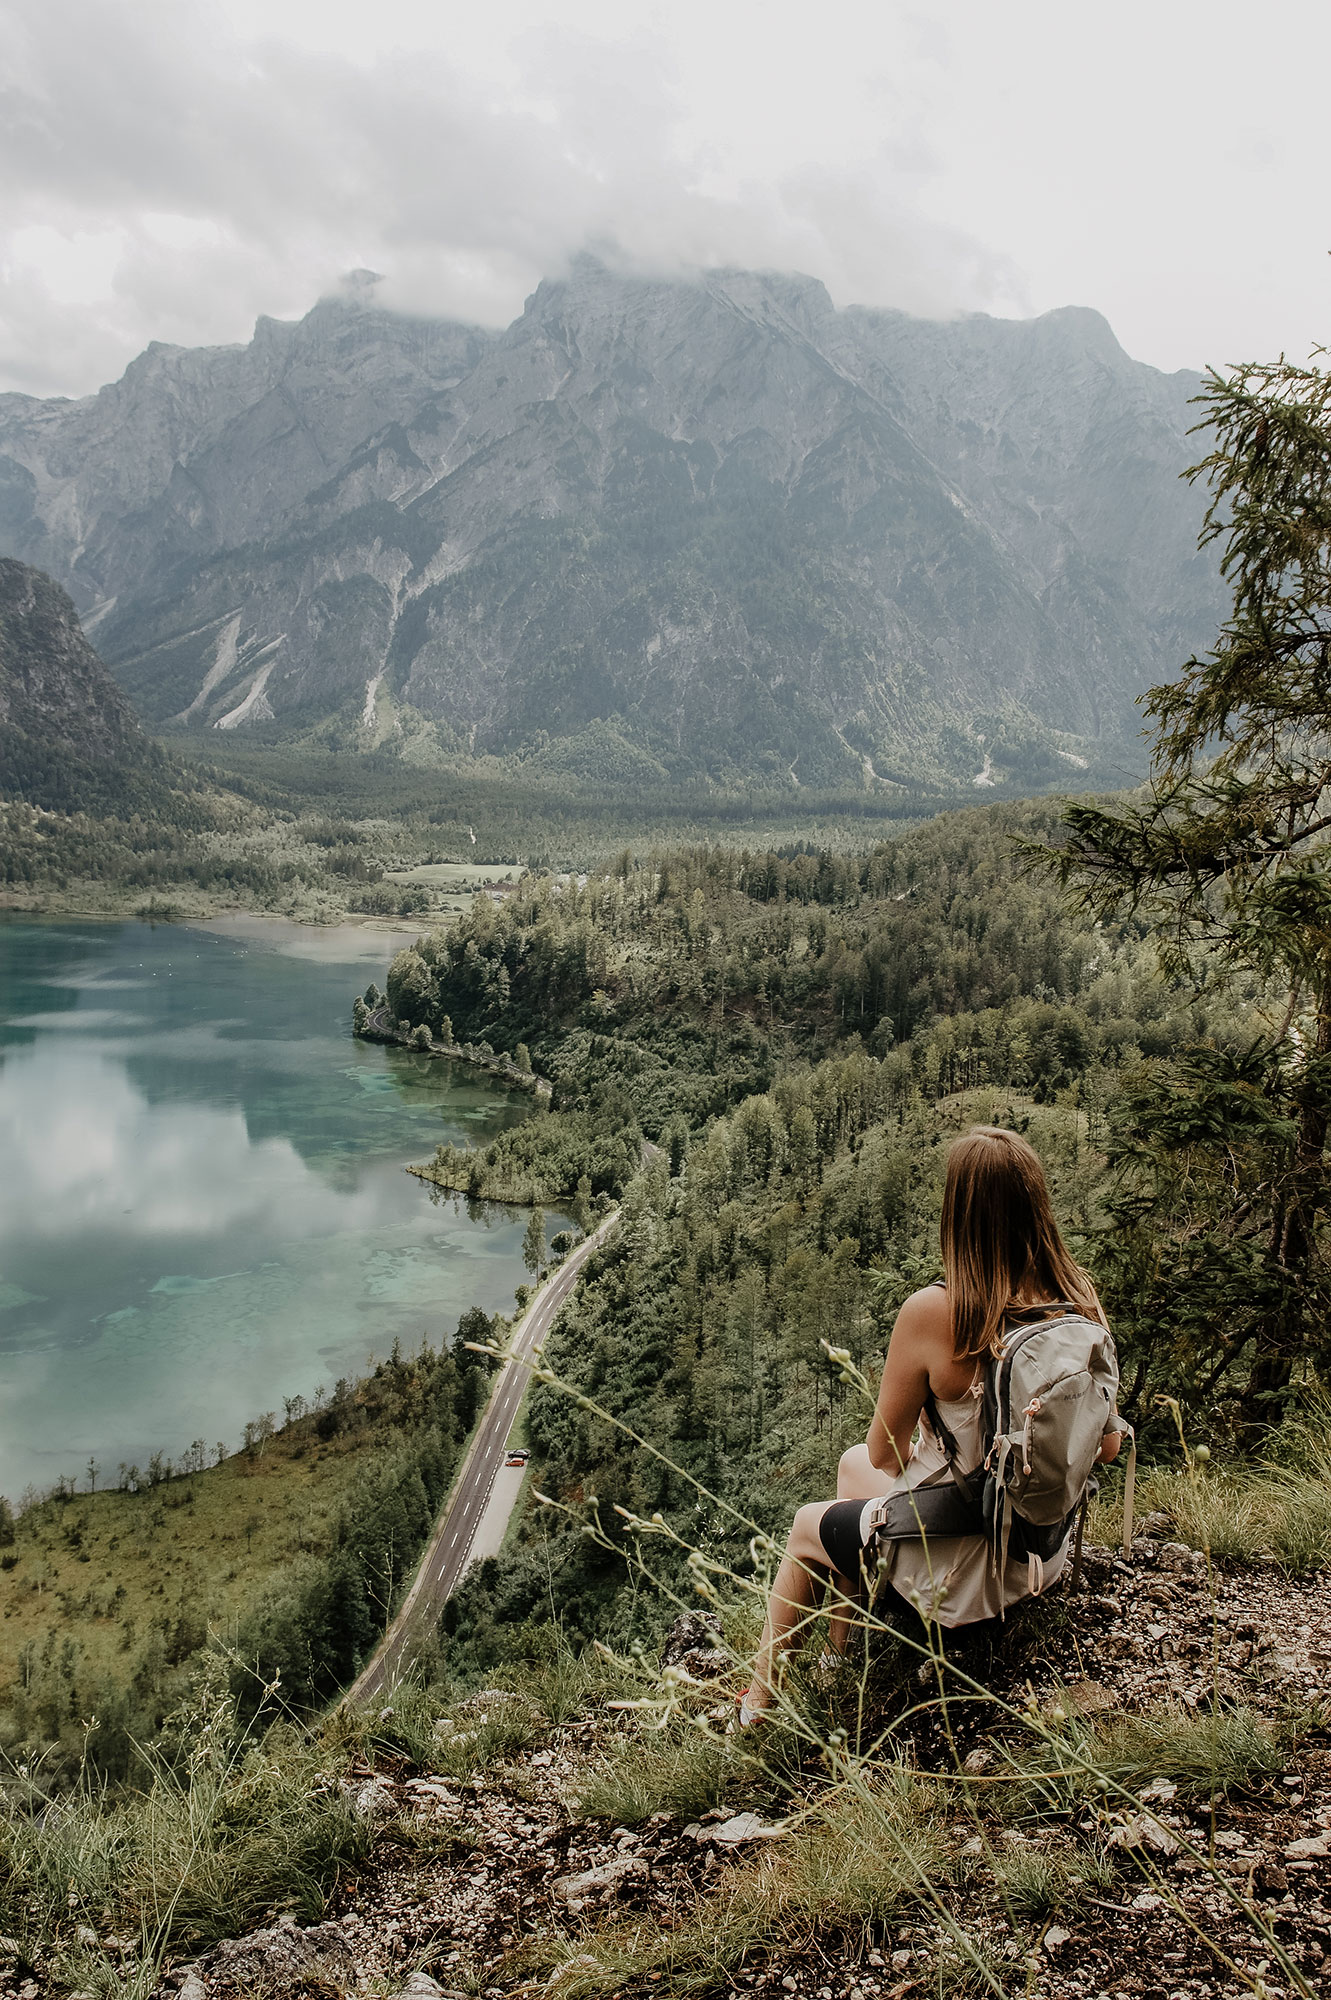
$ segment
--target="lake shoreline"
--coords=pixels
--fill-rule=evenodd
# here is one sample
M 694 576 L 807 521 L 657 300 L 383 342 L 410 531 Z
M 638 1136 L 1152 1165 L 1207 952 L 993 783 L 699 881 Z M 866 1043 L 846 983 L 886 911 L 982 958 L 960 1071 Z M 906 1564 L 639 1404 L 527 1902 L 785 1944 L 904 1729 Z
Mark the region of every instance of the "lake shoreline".
M 288 908 L 277 908 L 229 887 L 216 893 L 187 882 L 169 884 L 156 891 L 118 881 L 72 876 L 64 884 L 0 885 L 0 914 L 94 922 L 205 923 L 220 919 L 251 919 L 295 924 L 314 930 L 364 927 L 415 936 L 423 929 L 454 921 L 475 894 L 511 889 L 525 865 L 516 861 L 421 863 L 407 869 L 385 870 L 382 883 L 405 894 L 414 888 L 430 891 L 435 898 L 420 909 L 358 910 L 350 906 L 350 894 L 326 885 L 310 889 L 306 897 L 287 897 Z
M 47 1491 L 94 1460 L 103 1468 L 238 1436 L 249 1419 L 323 1383 L 360 1374 L 370 1353 L 436 1341 L 468 1309 L 511 1311 L 525 1217 L 497 1202 L 452 1218 L 402 1182 L 402 1170 L 444 1142 L 480 1142 L 531 1115 L 537 1098 L 485 1063 L 433 1068 L 352 1038 L 350 993 L 382 968 L 397 941 L 376 925 L 312 931 L 279 918 L 188 926 L 45 918 L 15 912 L 0 916 L 5 1005 L 0 1011 L 0 1130 L 7 1154 L 0 1212 L 0 1453 L 8 1496 Z
M 357 1039 L 400 1047 L 411 1053 L 463 1062 L 484 1070 L 498 1079 L 535 1097 L 549 1101 L 553 1093 L 553 1082 L 534 1071 L 520 1071 L 510 1057 L 480 1054 L 472 1045 L 431 1043 L 430 1047 L 418 1046 L 410 1035 L 389 1025 L 381 1010 L 375 1010 L 364 1026 L 353 1030 Z
M 419 1180 L 444 1192 L 455 1194 L 467 1199 L 495 1203 L 506 1208 L 535 1208 L 548 1206 L 547 1199 L 532 1194 L 531 1190 L 500 1192 L 489 1186 L 484 1193 L 472 1194 L 470 1183 L 448 1178 L 435 1167 L 428 1165 L 407 1164 L 405 1171 Z

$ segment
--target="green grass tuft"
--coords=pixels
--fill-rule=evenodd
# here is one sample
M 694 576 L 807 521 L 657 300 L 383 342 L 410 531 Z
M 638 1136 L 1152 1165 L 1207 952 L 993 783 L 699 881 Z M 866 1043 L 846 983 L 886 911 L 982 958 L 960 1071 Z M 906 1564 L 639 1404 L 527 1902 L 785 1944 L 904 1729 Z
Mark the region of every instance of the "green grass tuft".
M 576 1794 L 575 1809 L 580 1817 L 606 1819 L 625 1826 L 639 1825 L 660 1811 L 691 1819 L 728 1803 L 751 1803 L 761 1774 L 757 1762 L 732 1739 L 673 1726 L 663 1732 L 619 1739 L 590 1771 Z

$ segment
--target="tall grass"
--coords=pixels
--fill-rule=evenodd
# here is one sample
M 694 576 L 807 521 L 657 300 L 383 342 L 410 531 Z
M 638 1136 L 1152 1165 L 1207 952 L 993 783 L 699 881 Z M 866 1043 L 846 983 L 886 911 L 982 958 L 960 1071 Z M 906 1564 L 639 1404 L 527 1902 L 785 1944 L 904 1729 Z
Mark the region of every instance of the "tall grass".
M 660 1813 L 693 1820 L 725 1803 L 737 1805 L 766 1790 L 762 1763 L 739 1740 L 677 1724 L 663 1731 L 619 1737 L 588 1769 L 574 1796 L 579 1816 L 633 1827 Z
M 659 1980 L 667 1993 L 701 1992 L 729 1977 L 748 1960 L 765 1958 L 775 1950 L 796 1951 L 820 1937 L 859 1932 L 867 1941 L 884 1922 L 920 1904 L 934 1905 L 933 1886 L 950 1878 L 947 1830 L 928 1789 L 905 1766 L 870 1780 L 864 1773 L 848 1774 L 803 1813 L 781 1840 L 711 1894 L 686 1890 L 668 1931 L 648 1915 L 608 1926 L 591 1936 L 546 1936 L 532 1942 L 514 1961 L 515 1969 L 542 1974 L 560 2000 L 587 2000 L 617 1991 L 628 1978 Z M 963 1959 L 970 1957 L 964 1931 L 943 1912 L 942 1921 Z
M 1271 1438 L 1269 1459 L 1257 1464 L 1216 1455 L 1202 1464 L 1190 1453 L 1181 1466 L 1151 1466 L 1138 1475 L 1137 1524 L 1153 1511 L 1169 1516 L 1176 1538 L 1223 1561 L 1275 1560 L 1292 1574 L 1306 1574 L 1331 1564 L 1331 1400 L 1319 1393 Z M 1088 1527 L 1093 1540 L 1117 1541 L 1122 1523 L 1121 1497 L 1116 1488 L 1094 1507 Z
M 523 1754 L 550 1730 L 597 1722 L 573 1802 L 579 1816 L 625 1826 L 750 1805 L 783 1830 L 735 1864 L 680 1887 L 667 1926 L 648 1913 L 537 1934 L 510 1960 L 505 1975 L 545 1981 L 554 2000 L 592 2000 L 648 1979 L 662 1992 L 699 1993 L 733 1978 L 742 1965 L 800 1951 L 820 1937 L 869 1942 L 913 1925 L 934 1991 L 1016 1997 L 1027 1985 L 1020 1952 L 1034 1949 L 1041 1924 L 1090 1893 L 1114 1894 L 1116 1827 L 1153 1810 L 1145 1781 L 1168 1777 L 1188 1799 L 1219 1801 L 1233 1788 L 1263 1786 L 1286 1766 L 1301 1723 L 1292 1715 L 1282 1727 L 1218 1703 L 1212 1713 L 1078 1715 L 1075 1704 L 1004 1698 L 968 1660 L 898 1635 L 864 1612 L 849 1654 L 828 1684 L 792 1660 L 767 1731 L 728 1739 L 717 1726 L 717 1685 L 661 1678 L 642 1661 L 552 1644 L 545 1658 L 506 1669 L 479 1693 L 435 1681 L 399 1687 L 381 1707 L 336 1710 L 317 1730 L 244 1731 L 227 1683 L 234 1664 L 214 1655 L 151 1754 L 142 1787 L 115 1795 L 85 1772 L 69 1794 L 47 1793 L 39 1768 L 0 1772 L 0 1928 L 58 1979 L 111 2000 L 147 2000 L 166 1957 L 186 1957 L 288 1911 L 303 1923 L 321 1917 L 342 1869 L 363 1861 L 371 1835 L 345 1784 L 352 1771 L 386 1758 L 461 1781 L 481 1772 L 519 1782 Z M 1243 1483 L 1185 1453 L 1182 1471 L 1151 1473 L 1148 1505 L 1169 1497 L 1172 1519 L 1206 1545 L 1221 1515 L 1238 1541 L 1233 1504 L 1216 1496 L 1240 1485 L 1272 1553 L 1318 1505 L 1317 1483 L 1331 1476 L 1331 1424 L 1318 1412 Z M 1214 1865 L 1214 1842 L 1190 1834 L 1183 1816 L 1170 1829 L 1212 1899 L 1291 1993 L 1313 1993 L 1265 1914 Z M 719 1608 L 737 1676 L 753 1643 L 765 1583 L 693 1550 L 687 1572 L 698 1598 Z M 406 1850 L 445 1860 L 477 1838 L 461 1819 L 404 1835 Z M 1130 1863 L 1176 1917 L 1197 1926 L 1172 1873 L 1141 1852 Z M 988 1722 L 992 1761 L 981 1771 L 965 1762 L 953 1725 Z M 669 1524 L 628 1519 L 642 1576 Z M 1012 1946 L 999 1958 L 975 1913 L 1005 1913 Z M 1258 1990 L 1215 1935 L 1204 1940 L 1239 1985 Z M 130 1941 L 120 1963 L 86 1941 L 86 1930 Z M 942 1748 L 930 1769 L 917 1762 L 922 1724 Z M 1018 1829 L 1040 1834 L 1038 1846 L 1010 1845 Z M 775 1553 L 754 1533 L 759 1565 Z
M 939 1991 L 964 1987 L 1009 1997 L 1028 1984 L 986 1954 L 965 1896 L 953 1896 L 968 1852 L 984 1860 L 1014 1932 L 1054 1911 L 1072 1884 L 1102 1877 L 1109 1865 L 1104 1848 L 1072 1850 L 1014 1861 L 996 1846 L 1001 1824 L 1014 1814 L 1064 1827 L 1072 1806 L 1106 1844 L 1127 1824 L 1156 1815 L 1142 1779 L 1173 1775 L 1180 1789 L 1206 1790 L 1213 1803 L 1212 1839 L 1200 1845 L 1179 1821 L 1163 1843 L 1203 1872 L 1212 1906 L 1248 1936 L 1288 1989 L 1312 1999 L 1313 1990 L 1262 1910 L 1234 1887 L 1214 1860 L 1214 1805 L 1228 1787 L 1270 1779 L 1289 1761 L 1282 1737 L 1253 1716 L 1223 1711 L 1200 1717 L 1167 1711 L 1095 1724 L 1057 1704 L 1013 1701 L 978 1677 L 979 1659 L 947 1654 L 936 1626 L 921 1640 L 895 1631 L 869 1606 L 857 1614 L 854 1648 L 835 1677 L 835 1707 L 793 1660 L 778 1675 L 762 1733 L 753 1742 L 774 1795 L 785 1795 L 791 1819 L 786 1840 L 661 1931 L 645 1919 L 535 1951 L 553 1991 L 577 2000 L 614 1992 L 633 1969 L 687 1992 L 718 1983 L 753 1953 L 797 1950 L 818 1924 L 825 1934 L 872 1926 L 908 1903 L 927 1912 L 936 1942 L 932 1975 Z M 748 1523 L 755 1573 L 742 1574 L 694 1546 L 659 1513 L 647 1518 L 617 1506 L 639 1578 L 680 1609 L 678 1556 L 696 1597 L 717 1610 L 728 1633 L 750 1623 L 769 1586 L 777 1551 L 755 1523 Z M 1319 1483 L 1331 1466 L 1331 1422 L 1322 1408 L 1282 1442 L 1282 1457 L 1250 1475 L 1252 1513 L 1289 1562 L 1319 1560 Z M 1216 1511 L 1208 1457 L 1189 1448 L 1176 1404 L 1183 1469 L 1155 1475 L 1176 1519 L 1195 1524 L 1214 1590 L 1210 1537 Z M 1263 1980 L 1230 1955 L 1216 1928 L 1205 1930 L 1148 1848 L 1135 1841 L 1133 1864 L 1173 1916 L 1190 1928 L 1240 1985 L 1264 1994 Z M 711 1727 L 698 1705 L 716 1693 L 675 1678 L 643 1689 L 634 1706 L 656 1731 Z M 709 1511 L 737 1513 L 594 1399 L 558 1379 L 537 1356 L 537 1374 L 696 1490 Z M 653 1788 L 664 1797 L 677 1771 L 693 1784 L 717 1782 L 719 1766 L 670 1746 L 646 1754 L 639 1806 Z M 971 1771 L 958 1746 L 954 1720 L 986 1718 L 1001 1761 L 996 1772 Z M 940 1768 L 930 1773 L 912 1769 L 916 1729 L 925 1716 L 940 1741 Z M 607 1551 L 625 1544 L 603 1528 L 595 1502 L 565 1508 Z M 827 1349 L 830 1359 L 870 1404 L 873 1392 L 845 1350 Z M 807 1660 L 827 1628 L 815 1609 L 794 1638 Z M 812 1798 L 807 1776 L 815 1763 L 825 1775 Z M 603 1803 L 632 1794 L 621 1778 Z M 671 1548 L 668 1565 L 653 1560 L 663 1542 Z M 972 1838 L 958 1840 L 957 1815 Z M 736 1682 L 746 1668 L 735 1652 Z
M 322 1915 L 340 1868 L 364 1858 L 369 1830 L 338 1786 L 342 1763 L 283 1724 L 257 1743 L 242 1730 L 227 1683 L 227 1664 L 216 1656 L 201 1672 L 190 1698 L 172 1719 L 172 1733 L 185 1752 L 177 1762 L 160 1749 L 146 1754 L 150 1776 L 143 1789 L 114 1794 L 86 1771 L 74 1791 L 44 1800 L 39 1777 L 25 1767 L 12 1771 L 0 1828 L 0 1929 L 16 1940 L 30 1961 L 40 1955 L 66 1976 L 109 1990 L 107 1961 L 100 1953 L 91 1959 L 77 1932 L 113 1930 L 133 1945 L 128 1968 L 113 1989 L 133 2000 L 150 1991 L 165 1952 L 195 1950 L 258 1926 L 276 1909 L 309 1923 Z

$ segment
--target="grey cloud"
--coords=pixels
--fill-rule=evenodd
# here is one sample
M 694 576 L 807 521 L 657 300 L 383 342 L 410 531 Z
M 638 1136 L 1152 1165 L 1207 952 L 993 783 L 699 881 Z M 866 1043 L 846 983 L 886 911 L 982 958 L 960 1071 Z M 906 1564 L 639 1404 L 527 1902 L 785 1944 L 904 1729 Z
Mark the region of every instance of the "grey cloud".
M 36 222 L 67 231 L 118 228 L 126 238 L 111 302 L 61 308 L 37 280 L 12 271 L 0 313 L 0 376 L 16 386 L 81 393 L 114 372 L 152 337 L 189 341 L 243 338 L 257 312 L 297 313 L 354 264 L 385 272 L 384 299 L 405 309 L 504 323 L 536 282 L 588 243 L 638 265 L 675 270 L 721 262 L 802 268 L 822 277 L 836 296 L 941 313 L 1011 294 L 1013 275 L 963 235 L 915 219 L 919 182 L 931 171 L 927 147 L 904 112 L 877 160 L 853 176 L 804 171 L 719 194 L 701 191 L 707 160 L 688 156 L 665 52 L 641 40 L 612 45 L 561 32 L 531 36 L 520 51 L 523 102 L 496 102 L 439 56 L 426 52 L 363 67 L 276 41 L 248 50 L 218 32 L 216 12 L 129 0 L 11 0 L 7 79 L 0 91 L 0 263 L 6 236 Z M 209 240 L 164 247 L 151 218 L 164 213 L 213 226 Z

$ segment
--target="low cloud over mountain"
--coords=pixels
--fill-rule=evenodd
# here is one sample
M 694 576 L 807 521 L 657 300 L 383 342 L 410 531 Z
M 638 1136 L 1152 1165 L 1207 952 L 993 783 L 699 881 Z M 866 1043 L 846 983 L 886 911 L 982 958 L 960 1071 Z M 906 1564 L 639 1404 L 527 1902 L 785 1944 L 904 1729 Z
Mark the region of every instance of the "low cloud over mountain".
M 1220 598 L 1213 566 L 1195 551 L 1202 496 L 1182 482 L 1196 381 L 1130 361 L 1098 314 L 1073 309 L 1022 322 L 834 309 L 821 285 L 805 279 L 720 270 L 695 283 L 625 277 L 584 258 L 566 280 L 543 284 L 507 332 L 399 316 L 379 308 L 368 276 L 294 325 L 263 320 L 246 348 L 148 350 L 116 385 L 78 403 L 0 397 L 0 547 L 48 569 L 73 591 L 106 657 L 148 718 L 199 727 L 311 729 L 420 757 L 493 750 L 598 774 L 764 775 L 795 784 L 912 785 L 922 776 L 1041 782 L 1120 764 L 1135 735 L 1134 697 L 1213 637 Z

